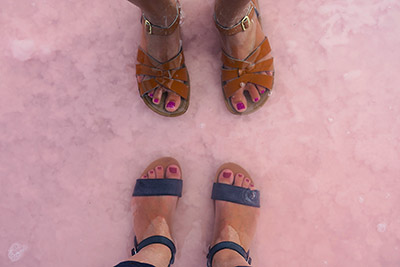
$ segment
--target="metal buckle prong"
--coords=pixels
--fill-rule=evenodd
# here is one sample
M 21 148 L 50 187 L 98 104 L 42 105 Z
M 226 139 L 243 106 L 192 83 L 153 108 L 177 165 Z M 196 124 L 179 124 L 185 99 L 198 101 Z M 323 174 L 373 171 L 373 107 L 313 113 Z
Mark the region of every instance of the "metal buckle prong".
M 146 19 L 145 20 L 145 26 L 148 26 L 149 31 L 148 32 L 151 36 L 152 33 L 152 26 L 150 22 Z
M 248 26 L 250 25 L 250 20 L 247 14 L 242 20 L 241 22 L 241 26 L 244 32 L 246 29 L 247 29 L 245 25 L 246 20 L 247 21 L 249 25 Z

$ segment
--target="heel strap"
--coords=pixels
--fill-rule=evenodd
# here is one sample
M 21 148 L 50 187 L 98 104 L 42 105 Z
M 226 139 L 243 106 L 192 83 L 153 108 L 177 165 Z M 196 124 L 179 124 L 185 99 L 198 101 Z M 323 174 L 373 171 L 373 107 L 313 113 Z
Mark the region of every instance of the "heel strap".
M 259 14 L 253 2 L 254 1 L 250 1 L 251 6 L 249 11 L 247 15 L 242 18 L 239 22 L 234 25 L 230 27 L 226 27 L 220 24 L 217 20 L 215 13 L 214 14 L 214 21 L 217 28 L 222 34 L 227 35 L 233 35 L 237 33 L 242 31 L 246 31 L 250 26 L 252 20 L 255 14 L 259 17 Z
M 175 31 L 178 26 L 180 22 L 180 17 L 181 11 L 179 3 L 177 1 L 177 14 L 174 20 L 169 26 L 165 27 L 160 26 L 152 24 L 145 16 L 143 12 L 141 19 L 141 23 L 145 23 L 145 31 L 150 35 L 161 35 L 166 36 L 171 34 Z
M 174 244 L 170 239 L 163 236 L 159 236 L 155 235 L 157 236 L 152 236 L 142 240 L 138 245 L 136 236 L 135 235 L 134 242 L 134 247 L 131 252 L 132 256 L 136 254 L 142 249 L 147 246 L 153 244 L 161 244 L 167 246 L 171 251 L 171 257 L 170 261 L 169 266 L 174 263 L 175 258 L 176 248 Z
M 252 260 L 250 256 L 249 255 L 250 251 L 246 252 L 244 248 L 237 244 L 233 242 L 229 241 L 224 241 L 219 243 L 218 243 L 211 248 L 210 247 L 209 252 L 207 256 L 207 267 L 212 267 L 212 263 L 214 255 L 221 250 L 226 249 L 230 249 L 235 251 L 241 255 L 246 261 L 247 263 L 251 265 Z

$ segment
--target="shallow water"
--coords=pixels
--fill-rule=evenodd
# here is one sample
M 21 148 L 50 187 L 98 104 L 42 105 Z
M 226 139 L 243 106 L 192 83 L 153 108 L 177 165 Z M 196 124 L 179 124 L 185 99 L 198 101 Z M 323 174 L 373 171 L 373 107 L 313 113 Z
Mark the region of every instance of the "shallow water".
M 0 152 L 0 266 L 110 266 L 127 257 L 133 240 L 130 199 L 135 179 L 149 162 L 160 156 L 170 155 L 181 161 L 184 177 L 184 195 L 178 207 L 175 238 L 179 249 L 175 266 L 205 266 L 205 256 L 211 236 L 213 209 L 210 192 L 216 169 L 225 161 L 234 161 L 246 167 L 262 192 L 262 215 L 252 250 L 255 266 L 398 266 L 400 259 L 400 229 L 399 198 L 400 154 L 399 86 L 400 4 L 392 0 L 378 1 L 261 1 L 264 28 L 270 39 L 276 62 L 275 91 L 264 108 L 251 116 L 241 117 L 231 115 L 224 106 L 219 75 L 219 45 L 212 19 L 213 1 L 182 1 L 185 18 L 183 37 L 186 61 L 191 77 L 191 104 L 187 114 L 178 118 L 164 118 L 148 110 L 139 98 L 134 75 L 135 54 L 139 41 L 139 11 L 126 1 L 0 1 Z

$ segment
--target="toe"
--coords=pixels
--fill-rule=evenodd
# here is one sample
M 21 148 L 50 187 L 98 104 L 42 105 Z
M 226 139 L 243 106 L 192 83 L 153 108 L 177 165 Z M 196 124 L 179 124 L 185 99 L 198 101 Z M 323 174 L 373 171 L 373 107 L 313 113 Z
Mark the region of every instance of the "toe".
M 160 104 L 161 99 L 162 97 L 163 89 L 159 87 L 159 88 L 156 89 L 154 93 L 153 99 L 153 103 L 157 105 Z
M 266 91 L 266 89 L 264 87 L 260 86 L 256 86 L 258 91 L 259 91 L 260 96 L 261 95 L 265 93 Z
M 142 174 L 141 179 L 147 179 L 148 178 L 147 174 L 143 175 Z
M 234 181 L 234 177 L 233 172 L 229 169 L 225 169 L 221 171 L 218 177 L 218 182 L 221 183 L 230 184 L 232 185 Z
M 235 176 L 234 185 L 236 186 L 240 186 L 238 187 L 242 186 L 243 180 L 244 179 L 244 175 L 241 173 L 237 173 Z
M 250 83 L 249 82 L 246 86 L 246 91 L 247 89 L 253 102 L 258 102 L 260 99 L 260 95 L 255 85 Z
M 167 167 L 166 174 L 166 178 L 179 179 L 181 179 L 181 174 L 179 166 L 172 164 Z
M 150 90 L 152 91 L 148 92 L 148 96 L 151 98 L 153 98 L 155 91 L 156 90 Z
M 155 170 L 156 174 L 156 178 L 164 178 L 164 170 L 163 166 L 160 165 L 156 167 Z
M 245 177 L 242 184 L 242 187 L 247 188 L 251 187 L 250 186 L 251 181 L 250 178 L 246 177 Z
M 156 178 L 156 174 L 154 170 L 152 168 L 150 171 L 149 169 L 147 176 L 148 174 L 148 178 L 152 179 Z
M 168 95 L 165 102 L 165 109 L 170 112 L 173 112 L 177 110 L 180 104 L 181 100 L 180 96 L 175 93 L 171 92 L 168 92 Z
M 241 88 L 231 97 L 231 101 L 232 105 L 236 111 L 240 112 L 244 112 L 247 108 L 247 102 L 246 98 L 243 93 L 245 89 Z

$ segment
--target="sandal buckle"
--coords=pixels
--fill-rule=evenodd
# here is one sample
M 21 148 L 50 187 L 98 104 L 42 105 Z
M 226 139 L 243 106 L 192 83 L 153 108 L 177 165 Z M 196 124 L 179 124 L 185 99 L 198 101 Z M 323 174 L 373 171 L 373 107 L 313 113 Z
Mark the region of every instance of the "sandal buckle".
M 152 32 L 152 26 L 150 22 L 150 20 L 149 22 L 146 18 L 145 20 L 145 24 L 146 30 L 147 32 L 147 26 L 148 28 L 148 34 L 150 34 L 151 36 Z
M 250 20 L 247 14 L 241 21 L 241 26 L 244 32 L 245 31 L 250 25 Z M 248 25 L 246 29 L 246 27 L 245 23 L 247 20 Z

